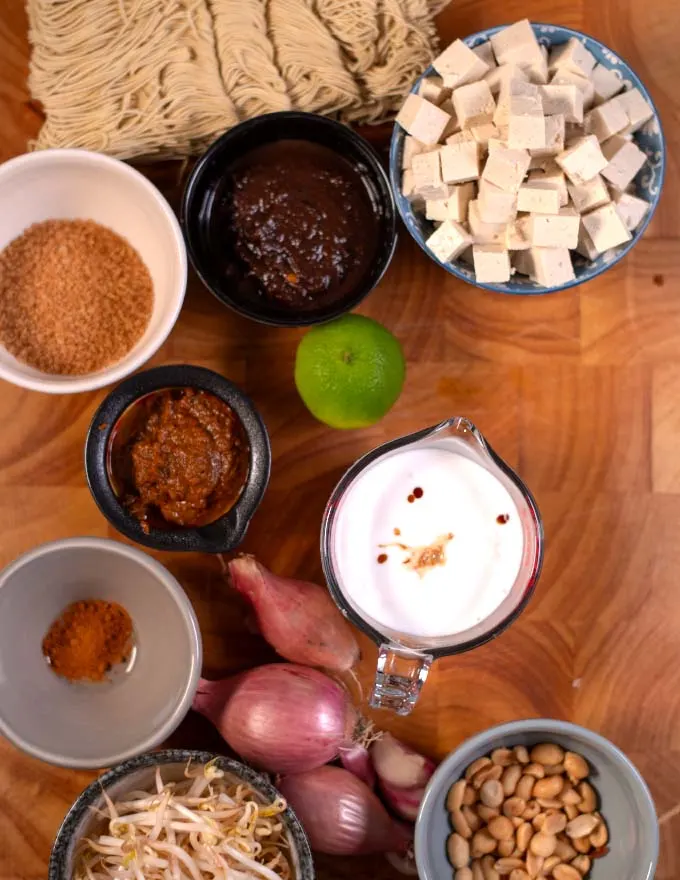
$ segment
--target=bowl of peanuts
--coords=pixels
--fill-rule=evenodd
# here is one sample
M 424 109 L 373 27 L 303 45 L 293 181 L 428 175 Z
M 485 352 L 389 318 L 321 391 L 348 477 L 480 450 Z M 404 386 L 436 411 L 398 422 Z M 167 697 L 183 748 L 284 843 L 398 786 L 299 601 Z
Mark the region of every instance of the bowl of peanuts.
M 554 880 L 653 880 L 658 857 L 659 833 L 655 807 L 645 781 L 630 760 L 609 740 L 583 727 L 554 719 L 528 719 L 495 726 L 465 741 L 440 764 L 430 782 L 421 803 L 415 831 L 415 854 L 420 880 L 483 880 L 550 878 Z

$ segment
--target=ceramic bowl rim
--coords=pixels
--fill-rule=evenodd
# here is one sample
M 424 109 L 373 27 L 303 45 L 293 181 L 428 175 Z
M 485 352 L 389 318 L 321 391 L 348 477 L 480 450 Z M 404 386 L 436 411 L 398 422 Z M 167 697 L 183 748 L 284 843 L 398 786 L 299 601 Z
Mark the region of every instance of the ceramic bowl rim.
M 0 187 L 6 175 L 29 165 L 43 165 L 48 168 L 57 168 L 63 162 L 78 162 L 84 165 L 92 165 L 114 170 L 136 183 L 147 199 L 154 201 L 166 221 L 162 232 L 172 240 L 178 273 L 178 283 L 171 296 L 171 307 L 164 309 L 158 331 L 132 359 L 118 362 L 95 374 L 74 377 L 60 376 L 57 381 L 49 381 L 41 378 L 21 375 L 5 364 L 0 363 L 0 378 L 22 388 L 52 394 L 71 394 L 97 390 L 124 379 L 136 371 L 152 357 L 165 342 L 175 326 L 183 305 L 187 286 L 188 266 L 186 246 L 179 221 L 163 194 L 140 171 L 123 161 L 99 152 L 76 148 L 53 148 L 21 154 L 0 164 Z
M 644 83 L 627 61 L 607 45 L 592 35 L 566 26 L 530 20 L 532 28 L 549 28 L 556 34 L 590 41 L 617 58 L 626 76 L 629 76 L 653 109 L 653 119 L 659 128 L 660 154 L 658 193 L 649 202 L 649 210 L 636 230 L 632 233 L 632 237 L 610 262 L 601 265 L 587 275 L 554 287 L 516 288 L 509 283 L 486 283 L 478 282 L 469 277 L 458 268 L 457 261 L 441 262 L 428 249 L 422 236 L 417 236 L 406 220 L 413 212 L 403 205 L 404 199 L 395 196 L 395 202 L 401 219 L 409 234 L 429 259 L 455 277 L 476 288 L 512 296 L 540 296 L 556 293 L 586 284 L 598 277 L 620 262 L 642 238 L 657 209 L 662 194 L 665 177 L 667 149 L 663 127 L 658 109 Z M 401 192 L 401 169 L 397 157 L 398 146 L 407 133 L 395 122 L 391 134 L 389 152 L 389 174 L 393 192 Z M 461 38 L 464 43 L 476 45 L 477 38 L 491 36 L 505 29 L 509 25 L 500 25 L 480 30 Z M 430 66 L 417 78 L 410 91 L 415 93 L 422 79 L 435 74 L 434 67 Z
M 88 808 L 99 800 L 102 788 L 118 782 L 137 770 L 158 764 L 185 763 L 189 760 L 204 763 L 217 759 L 220 767 L 248 782 L 261 793 L 272 799 L 282 797 L 274 785 L 262 774 L 241 762 L 218 753 L 210 751 L 178 748 L 148 753 L 119 763 L 83 789 L 68 810 L 55 837 L 49 861 L 47 880 L 71 880 L 66 862 L 69 844 L 78 825 Z M 300 866 L 299 875 L 295 880 L 314 880 L 315 874 L 313 858 L 308 838 L 300 821 L 291 807 L 287 806 L 283 815 L 293 844 L 296 850 Z
M 659 855 L 660 837 L 655 805 L 646 782 L 637 768 L 622 750 L 611 741 L 597 732 L 572 722 L 551 718 L 529 718 L 499 724 L 485 729 L 469 737 L 458 745 L 437 767 L 427 786 L 419 808 L 415 829 L 415 854 L 419 877 L 423 880 L 439 880 L 426 870 L 426 865 L 419 854 L 426 846 L 427 825 L 432 814 L 438 807 L 436 801 L 442 781 L 454 781 L 452 770 L 461 760 L 461 751 L 485 754 L 487 744 L 499 737 L 512 737 L 537 734 L 572 736 L 585 741 L 594 748 L 609 755 L 617 765 L 617 770 L 626 777 L 639 794 L 644 804 L 646 829 L 651 833 L 651 839 L 647 844 L 649 851 L 648 857 L 653 871 L 657 864 Z M 653 874 L 639 880 L 652 880 Z
M 151 731 L 140 744 L 94 759 L 70 758 L 30 744 L 5 723 L 0 709 L 0 733 L 27 754 L 53 765 L 74 769 L 91 769 L 110 766 L 129 759 L 158 745 L 174 731 L 190 709 L 199 683 L 202 661 L 202 641 L 198 621 L 192 605 L 187 595 L 175 577 L 161 563 L 139 549 L 108 538 L 81 536 L 50 541 L 32 548 L 15 559 L 0 572 L 0 591 L 17 571 L 37 559 L 58 551 L 86 548 L 119 554 L 145 567 L 162 585 L 169 596 L 175 603 L 185 623 L 190 644 L 192 670 L 184 684 L 174 709 L 163 725 Z
M 180 211 L 180 222 L 185 238 L 189 258 L 194 269 L 205 287 L 221 304 L 248 319 L 271 327 L 307 327 L 328 322 L 355 309 L 381 282 L 393 258 L 398 240 L 397 203 L 390 181 L 389 171 L 384 168 L 379 155 L 371 143 L 354 130 L 335 120 L 318 114 L 296 110 L 284 110 L 264 114 L 239 123 L 219 136 L 198 159 L 188 178 L 182 195 Z M 261 314 L 256 306 L 249 307 L 233 297 L 224 295 L 216 291 L 203 267 L 203 261 L 195 246 L 196 209 L 193 205 L 196 190 L 207 167 L 226 145 L 252 130 L 272 125 L 283 120 L 296 123 L 306 121 L 311 125 L 334 131 L 341 137 L 354 143 L 364 155 L 373 178 L 379 179 L 384 196 L 381 200 L 389 239 L 380 270 L 370 286 L 366 283 L 360 286 L 360 292 L 346 299 L 335 308 L 329 308 L 320 318 L 311 311 L 300 316 L 292 308 L 290 317 L 282 315 L 278 317 Z

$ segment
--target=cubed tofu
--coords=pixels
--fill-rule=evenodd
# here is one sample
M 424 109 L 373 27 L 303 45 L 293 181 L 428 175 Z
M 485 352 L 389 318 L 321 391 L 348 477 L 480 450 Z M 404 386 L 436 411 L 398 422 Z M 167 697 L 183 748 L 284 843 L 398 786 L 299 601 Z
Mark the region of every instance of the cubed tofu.
M 575 250 L 584 257 L 589 260 L 594 260 L 600 255 L 600 251 L 595 247 L 582 222 L 579 229 L 579 237 L 576 249 Z
M 596 105 L 605 102 L 619 93 L 623 87 L 623 83 L 621 77 L 612 69 L 607 68 L 598 62 L 589 76 L 594 89 L 594 102 Z
M 492 69 L 497 66 L 497 62 L 493 50 L 492 46 L 490 41 L 486 41 L 472 48 L 472 50 L 488 67 Z
M 552 115 L 563 114 L 565 122 L 582 123 L 584 118 L 583 109 L 583 93 L 573 84 L 551 84 L 540 86 L 539 89 L 543 104 L 543 110 L 546 115 Z
M 631 234 L 614 204 L 611 202 L 583 216 L 581 221 L 595 248 L 600 252 L 602 252 L 631 240 Z
M 593 134 L 580 139 L 574 144 L 556 157 L 556 162 L 563 170 L 567 177 L 572 183 L 581 184 L 591 180 L 607 166 L 608 160 L 603 154 L 598 141 Z
M 486 180 L 500 188 L 512 193 L 517 193 L 527 173 L 530 161 L 530 154 L 525 150 L 518 150 L 504 149 L 490 152 L 482 176 Z
M 450 186 L 448 198 L 441 200 L 426 200 L 425 205 L 425 218 L 436 221 L 454 220 L 463 224 L 467 219 L 468 205 L 475 193 L 475 183 L 467 183 L 456 186 Z
M 549 78 L 547 56 L 542 54 L 533 58 L 532 62 L 526 63 L 519 62 L 527 75 L 529 81 L 535 84 L 546 84 Z M 540 47 L 541 51 L 545 47 Z
M 631 133 L 637 131 L 648 121 L 653 117 L 654 112 L 652 107 L 643 96 L 639 89 L 634 88 L 621 92 L 614 100 L 618 101 L 624 109 L 628 118 L 628 124 L 622 133 Z
M 646 154 L 633 142 L 619 136 L 614 136 L 602 144 L 602 151 L 608 163 L 602 171 L 602 176 L 618 189 L 623 190 L 632 182 L 634 178 L 647 161 Z
M 407 97 L 398 114 L 396 120 L 408 133 L 423 143 L 432 145 L 438 143 L 450 118 L 449 114 L 434 104 L 411 92 Z
M 425 152 L 429 152 L 438 149 L 438 145 L 430 145 L 424 144 L 410 135 L 405 135 L 402 156 L 402 169 L 410 168 L 415 155 Z
M 563 172 L 553 161 L 549 160 L 544 169 L 531 171 L 528 178 L 528 183 L 535 186 L 540 186 L 555 189 L 559 193 L 560 199 L 560 206 L 562 207 L 567 205 L 569 198 L 565 177 Z
M 491 69 L 489 73 L 485 75 L 484 79 L 487 83 L 494 97 L 499 94 L 503 85 L 513 79 L 525 82 L 529 81 L 527 73 L 517 64 L 503 64 Z
M 480 214 L 478 200 L 470 200 L 468 207 L 468 221 L 471 233 L 475 243 L 484 244 L 493 244 L 504 245 L 505 240 L 506 224 L 501 222 L 497 223 L 490 223 L 483 221 Z
M 443 181 L 440 162 L 440 150 L 418 154 L 413 158 L 414 192 L 426 199 L 432 199 L 447 198 L 449 193 L 448 185 Z
M 476 281 L 480 283 L 502 283 L 510 280 L 511 272 L 510 260 L 508 251 L 500 246 L 477 244 L 473 245 L 473 256 Z
M 418 95 L 434 104 L 439 105 L 451 96 L 451 89 L 445 87 L 440 76 L 424 77 L 420 83 L 418 89 Z
M 412 169 L 408 168 L 403 171 L 401 190 L 403 196 L 410 201 L 414 210 L 424 208 L 425 204 L 423 198 L 416 192 L 415 187 L 414 174 Z
M 497 139 L 499 135 L 499 132 L 496 126 L 492 123 L 485 123 L 483 124 L 471 127 L 469 132 L 477 143 L 481 146 L 483 150 L 486 150 L 490 139 Z
M 585 117 L 585 132 L 593 134 L 602 142 L 624 130 L 629 124 L 627 113 L 616 97 L 591 110 Z
M 525 230 L 516 219 L 506 227 L 505 236 L 505 247 L 511 251 L 522 251 L 527 250 L 532 246 Z
M 446 138 L 445 144 L 449 145 L 453 145 L 466 142 L 477 143 L 477 141 L 471 131 L 466 131 L 457 132 Z
M 543 159 L 555 156 L 564 151 L 565 147 L 565 120 L 563 114 L 557 114 L 550 116 L 545 116 L 544 120 L 545 124 L 545 147 L 533 149 L 529 151 L 532 158 L 532 165 L 529 167 L 536 167 L 533 163 L 533 159 Z
M 554 47 L 551 51 L 549 57 L 549 69 L 551 73 L 560 70 L 567 70 L 584 77 L 589 77 L 596 64 L 596 59 L 577 38 L 571 37 L 564 43 Z
M 611 200 L 608 189 L 602 177 L 599 173 L 593 179 L 582 184 L 567 183 L 567 188 L 572 201 L 577 211 L 582 214 L 606 204 Z
M 445 127 L 439 140 L 440 142 L 444 141 L 450 136 L 460 130 L 460 126 L 458 121 L 456 115 L 451 99 L 449 98 L 442 103 L 441 108 L 448 114 L 450 118 Z
M 579 214 L 571 213 L 565 208 L 564 213 L 556 214 L 531 214 L 529 218 L 529 236 L 534 247 L 574 249 L 578 242 L 578 233 L 580 222 Z
M 546 287 L 556 287 L 576 280 L 570 254 L 568 248 L 545 248 L 538 246 L 532 248 L 530 253 L 533 264 L 533 270 L 532 275 L 539 284 Z
M 504 83 L 499 94 L 497 105 L 493 117 L 493 122 L 498 126 L 505 126 L 509 124 L 510 108 L 512 99 L 517 97 L 528 98 L 539 100 L 540 97 L 537 85 L 521 80 L 513 78 Z
M 623 192 L 614 194 L 614 201 L 618 212 L 630 232 L 636 230 L 646 215 L 649 209 L 649 203 L 646 201 L 630 193 Z
M 517 197 L 514 193 L 503 190 L 488 181 L 482 179 L 479 184 L 478 205 L 479 214 L 483 222 L 492 223 L 502 223 L 507 224 L 515 219 L 517 212 Z
M 546 147 L 546 129 L 542 103 L 539 96 L 534 97 L 514 96 L 510 96 L 507 142 L 510 149 L 539 149 Z
M 504 28 L 490 38 L 495 57 L 499 65 L 507 63 L 517 63 L 530 64 L 534 61 L 543 58 L 541 50 L 531 25 L 527 18 Z
M 512 263 L 517 272 L 517 273 L 534 278 L 535 269 L 532 254 L 532 250 L 529 248 L 515 250 L 512 255 Z
M 551 77 L 550 84 L 561 85 L 559 84 L 574 85 L 582 92 L 583 98 L 583 107 L 586 111 L 592 106 L 594 98 L 594 87 L 590 79 L 568 70 L 560 69 Z
M 504 140 L 499 137 L 495 138 L 490 138 L 487 144 L 487 150 L 489 154 L 496 151 L 501 150 L 507 149 L 507 144 Z
M 431 252 L 440 262 L 444 263 L 454 260 L 467 248 L 473 244 L 473 239 L 460 223 L 453 220 L 445 220 L 430 236 L 426 241 L 426 245 Z
M 480 169 L 480 147 L 474 140 L 444 145 L 439 151 L 441 162 L 442 179 L 447 183 L 462 183 L 479 178 Z
M 444 50 L 432 63 L 437 73 L 442 76 L 444 86 L 453 89 L 468 83 L 481 79 L 489 70 L 489 65 L 458 38 Z
M 474 125 L 478 125 L 491 122 L 495 110 L 496 104 L 488 85 L 483 79 L 479 81 L 462 86 L 454 90 L 452 94 L 452 101 L 460 126 L 464 129 L 469 128 Z
M 560 197 L 559 193 L 556 189 L 533 185 L 530 182 L 521 186 L 517 198 L 517 209 L 522 212 L 558 215 L 560 208 Z

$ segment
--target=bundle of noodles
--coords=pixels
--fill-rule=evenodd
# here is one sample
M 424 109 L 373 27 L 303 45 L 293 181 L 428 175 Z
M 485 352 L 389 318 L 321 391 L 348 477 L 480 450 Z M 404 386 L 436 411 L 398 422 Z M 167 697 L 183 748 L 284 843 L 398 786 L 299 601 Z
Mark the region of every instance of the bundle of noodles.
M 208 0 L 214 23 L 216 43 L 224 87 L 241 115 L 248 118 L 266 113 L 290 109 L 291 103 L 285 84 L 274 62 L 274 49 L 267 35 L 267 30 L 264 0 Z
M 99 150 L 121 158 L 186 156 L 208 144 L 215 136 L 239 121 L 232 102 L 224 91 L 218 65 L 211 19 L 205 0 L 74 0 L 56 3 L 52 0 L 28 0 L 29 37 L 33 47 L 29 79 L 32 96 L 41 102 L 47 117 L 34 147 L 78 147 Z
M 359 86 L 345 65 L 343 53 L 326 26 L 314 12 L 313 0 L 268 0 L 268 23 L 269 33 L 275 48 L 277 64 L 282 73 L 295 108 L 305 111 L 333 115 L 346 108 L 360 105 L 361 101 Z

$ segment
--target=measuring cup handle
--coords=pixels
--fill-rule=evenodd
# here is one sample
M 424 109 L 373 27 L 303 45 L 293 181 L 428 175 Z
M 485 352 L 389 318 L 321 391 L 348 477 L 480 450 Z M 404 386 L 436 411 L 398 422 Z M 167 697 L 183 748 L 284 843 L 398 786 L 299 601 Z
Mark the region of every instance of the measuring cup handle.
M 380 646 L 374 686 L 370 701 L 371 707 L 391 710 L 400 715 L 408 715 L 414 707 L 427 676 L 433 659 L 432 655 L 422 653 L 391 644 L 384 643 Z

